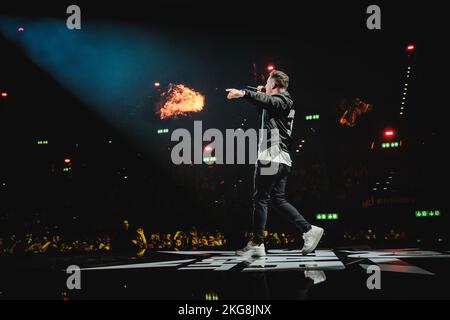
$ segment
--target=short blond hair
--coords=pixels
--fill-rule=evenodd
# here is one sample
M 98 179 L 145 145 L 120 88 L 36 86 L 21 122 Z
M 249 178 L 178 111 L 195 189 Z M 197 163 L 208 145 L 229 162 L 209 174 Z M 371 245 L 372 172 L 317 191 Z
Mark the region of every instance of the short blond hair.
M 281 89 L 287 89 L 289 85 L 289 77 L 284 72 L 276 70 L 275 70 L 270 73 L 269 78 L 272 78 L 275 82 L 277 86 Z

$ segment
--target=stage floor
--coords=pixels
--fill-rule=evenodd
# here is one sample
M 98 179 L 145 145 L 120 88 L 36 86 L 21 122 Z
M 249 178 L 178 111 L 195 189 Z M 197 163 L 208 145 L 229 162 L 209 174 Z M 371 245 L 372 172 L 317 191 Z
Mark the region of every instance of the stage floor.
M 450 299 L 449 287 L 450 283 L 450 251 L 427 251 L 415 248 L 405 249 L 368 250 L 342 249 L 320 249 L 307 256 L 302 256 L 298 250 L 269 250 L 266 258 L 240 258 L 231 251 L 158 251 L 141 258 L 112 254 L 57 257 L 39 256 L 2 258 L 0 269 L 0 299 L 133 299 L 246 300 L 287 299 L 291 300 L 314 299 Z M 67 278 L 74 275 L 66 273 L 69 266 L 76 266 L 80 268 L 79 276 L 80 290 L 67 288 Z M 77 283 L 72 277 L 70 283 Z

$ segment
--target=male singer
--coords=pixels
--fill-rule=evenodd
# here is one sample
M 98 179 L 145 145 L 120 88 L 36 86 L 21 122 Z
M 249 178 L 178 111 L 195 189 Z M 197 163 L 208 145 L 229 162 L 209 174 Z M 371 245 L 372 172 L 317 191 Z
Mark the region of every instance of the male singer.
M 286 181 L 292 165 L 290 154 L 292 140 L 291 136 L 295 111 L 292 98 L 288 92 L 289 78 L 285 73 L 276 70 L 271 72 L 265 86 L 258 86 L 257 91 L 232 89 L 227 89 L 227 99 L 243 98 L 262 110 L 262 129 L 268 134 L 264 145 L 260 142 L 258 149 L 258 160 L 255 168 L 253 222 L 253 237 L 244 248 L 236 251 L 236 255 L 261 257 L 266 255 L 264 244 L 264 232 L 266 224 L 269 203 L 289 219 L 303 236 L 304 244 L 301 254 L 305 255 L 315 250 L 324 232 L 322 228 L 310 224 L 285 198 Z M 276 170 L 273 175 L 265 173 L 261 169 L 275 165 Z

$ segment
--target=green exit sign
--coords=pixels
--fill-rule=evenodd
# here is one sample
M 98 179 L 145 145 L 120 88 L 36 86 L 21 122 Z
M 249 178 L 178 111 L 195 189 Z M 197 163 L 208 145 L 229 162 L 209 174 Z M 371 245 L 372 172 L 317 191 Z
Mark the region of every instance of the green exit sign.
M 316 219 L 319 220 L 335 220 L 339 219 L 339 215 L 336 213 L 320 213 L 316 214 Z
M 441 214 L 440 210 L 418 210 L 416 211 L 415 212 L 415 216 L 419 218 L 426 217 L 440 217 L 441 215 Z
M 397 148 L 401 146 L 402 145 L 398 142 L 384 142 L 386 143 L 382 143 L 381 146 L 383 149 L 392 148 Z
M 212 157 L 203 157 L 203 161 L 207 164 L 216 162 L 217 158 L 216 160 L 216 157 L 210 156 Z
M 38 140 L 37 143 L 39 145 L 48 145 L 49 141 L 48 143 L 48 140 Z
M 306 114 L 305 119 L 309 121 L 312 120 L 317 120 L 321 117 L 320 116 L 319 114 L 316 114 L 312 115 L 307 115 Z
M 169 131 L 169 129 L 158 129 L 157 132 L 157 134 L 162 134 L 170 132 Z

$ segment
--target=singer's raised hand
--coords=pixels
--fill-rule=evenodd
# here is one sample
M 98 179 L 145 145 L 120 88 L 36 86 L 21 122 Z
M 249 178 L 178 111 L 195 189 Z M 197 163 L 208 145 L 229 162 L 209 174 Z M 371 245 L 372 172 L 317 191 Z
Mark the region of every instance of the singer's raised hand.
M 233 99 L 242 98 L 245 94 L 246 93 L 242 90 L 234 89 L 226 89 L 227 93 L 228 91 L 227 99 Z
M 265 92 L 265 86 L 261 85 L 260 84 L 257 88 L 257 91 L 260 92 Z

